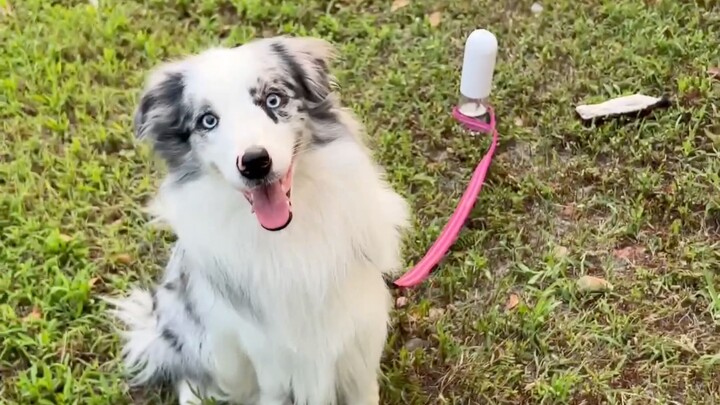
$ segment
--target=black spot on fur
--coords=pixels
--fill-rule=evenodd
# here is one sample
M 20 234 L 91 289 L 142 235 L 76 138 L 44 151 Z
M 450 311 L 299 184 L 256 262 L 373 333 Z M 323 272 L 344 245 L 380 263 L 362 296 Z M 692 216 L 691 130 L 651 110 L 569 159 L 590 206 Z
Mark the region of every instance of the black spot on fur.
M 157 299 L 156 291 L 154 287 L 152 287 L 151 286 L 150 291 L 152 302 L 152 312 L 155 313 L 157 309 L 158 304 Z
M 190 136 L 192 128 L 187 125 L 186 109 L 183 105 L 183 96 L 185 87 L 183 75 L 179 73 L 171 73 L 163 80 L 144 94 L 142 98 L 136 115 L 135 130 L 138 137 L 144 137 L 149 132 L 160 140 L 169 141 L 187 142 Z M 168 108 L 173 112 L 160 117 L 162 122 L 148 122 L 148 115 L 157 108 Z
M 322 121 L 337 122 L 338 120 L 337 116 L 333 110 L 332 111 L 333 106 L 331 101 L 327 99 L 315 105 L 308 106 L 307 112 L 311 119 L 318 121 Z
M 301 137 L 298 133 L 298 135 L 296 135 L 295 141 L 293 147 L 293 155 L 297 155 L 301 150 Z
M 194 322 L 197 327 L 203 328 L 203 324 L 201 318 L 196 312 L 192 298 L 190 295 L 189 276 L 187 272 L 181 272 L 180 277 L 180 283 L 181 285 L 180 290 L 179 297 L 182 302 L 187 316 L 190 320 Z
M 347 134 L 347 129 L 339 119 L 335 112 L 328 107 L 326 110 L 310 110 L 308 113 L 314 125 L 314 129 L 311 134 L 311 145 L 315 147 L 320 147 L 329 144 Z
M 264 101 L 260 106 L 269 118 L 276 124 L 280 121 L 279 120 L 278 115 L 277 115 L 275 110 L 271 109 L 265 105 Z
M 200 318 L 198 314 L 197 314 L 193 305 L 189 297 L 184 297 L 184 307 L 186 314 L 188 317 L 190 319 L 198 326 L 202 327 L 202 323 Z
M 311 145 L 315 146 L 317 147 L 326 145 L 331 143 L 339 138 L 339 136 L 326 137 L 322 137 L 315 133 L 313 133 L 311 137 Z
M 182 303 L 187 317 L 198 327 L 204 329 L 203 323 L 195 308 L 190 292 L 190 276 L 188 272 L 187 265 L 184 259 L 185 251 L 177 246 L 173 251 L 169 265 L 174 265 L 178 272 L 177 278 L 167 282 L 163 286 L 169 291 L 177 292 L 176 298 Z
M 289 93 L 292 93 L 290 95 L 294 97 L 299 97 L 299 95 L 295 85 L 290 81 L 288 80 L 282 80 L 281 83 L 282 87 L 286 89 Z
M 189 280 L 189 276 L 187 272 L 183 271 L 181 271 L 179 277 L 180 286 L 182 291 L 185 292 L 187 291 L 188 287 Z
M 181 341 L 176 333 L 167 328 L 163 328 L 161 332 L 161 336 L 168 344 L 172 349 L 178 352 L 182 351 L 183 346 Z
M 213 290 L 217 291 L 229 304 L 238 311 L 243 313 L 248 314 L 257 320 L 262 320 L 262 315 L 261 310 L 254 305 L 250 295 L 243 286 L 239 285 L 235 282 L 227 277 L 223 271 L 212 272 L 213 275 L 207 279 L 212 285 Z M 222 266 L 218 262 L 217 266 Z
M 273 43 L 271 46 L 273 50 L 283 62 L 286 65 L 299 92 L 298 96 L 311 102 L 316 103 L 320 102 L 323 97 L 315 92 L 311 91 L 308 81 L 307 74 L 293 56 L 292 56 L 284 45 L 280 43 Z
M 318 69 L 327 75 L 328 73 L 329 75 L 329 69 L 327 64 L 324 59 L 317 58 L 314 60 L 314 64 L 318 67 Z
M 285 110 L 279 109 L 281 110 L 277 110 L 276 113 L 277 117 L 282 119 L 287 120 L 290 116 L 289 112 Z
M 183 98 L 185 88 L 183 74 L 175 72 L 167 74 L 165 78 L 156 85 L 146 91 L 142 97 L 135 115 L 134 124 L 136 136 L 140 138 L 151 138 L 155 152 L 167 162 L 169 169 L 177 174 L 179 179 L 187 180 L 193 178 L 199 170 L 197 163 L 192 161 L 191 148 L 189 140 L 193 130 L 193 109 Z

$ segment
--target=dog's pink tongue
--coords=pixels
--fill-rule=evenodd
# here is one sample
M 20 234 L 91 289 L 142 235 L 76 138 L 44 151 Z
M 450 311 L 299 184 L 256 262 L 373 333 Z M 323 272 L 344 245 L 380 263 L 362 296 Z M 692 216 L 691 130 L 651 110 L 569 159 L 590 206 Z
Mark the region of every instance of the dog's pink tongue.
M 284 191 L 279 181 L 270 185 L 256 188 L 251 191 L 253 203 L 253 208 L 260 224 L 265 228 L 269 230 L 275 230 L 280 229 L 286 226 L 290 220 L 291 215 L 289 199 Z

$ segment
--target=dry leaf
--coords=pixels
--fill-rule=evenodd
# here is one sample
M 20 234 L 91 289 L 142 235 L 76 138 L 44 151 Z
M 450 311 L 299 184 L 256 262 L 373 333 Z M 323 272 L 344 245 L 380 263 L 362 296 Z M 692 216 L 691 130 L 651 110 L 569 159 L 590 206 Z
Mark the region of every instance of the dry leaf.
M 711 77 L 716 79 L 720 79 L 720 66 L 715 66 L 717 67 L 710 67 L 707 71 L 707 72 Z
M 505 309 L 507 310 L 511 310 L 518 306 L 520 302 L 519 296 L 518 295 L 513 293 L 509 296 L 507 301 L 505 305 Z
M 391 6 L 391 11 L 394 12 L 409 5 L 410 1 L 408 0 L 394 0 Z
M 617 259 L 621 259 L 626 260 L 631 262 L 637 260 L 646 250 L 641 246 L 628 246 L 621 249 L 618 249 L 613 252 L 613 254 Z
M 88 285 L 92 290 L 93 286 L 101 279 L 99 277 L 95 277 L 88 280 Z
M 428 18 L 431 27 L 437 27 L 440 23 L 442 18 L 442 14 L 440 11 L 436 11 L 431 14 L 430 14 Z
M 567 257 L 569 252 L 568 248 L 559 245 L 554 248 L 553 253 L 554 256 L 559 259 L 562 259 Z
M 14 12 L 9 0 L 0 0 L 0 16 L 4 17 L 8 17 L 13 16 Z
M 411 339 L 405 343 L 405 348 L 410 352 L 414 351 L 418 349 L 423 349 L 429 347 L 430 345 L 428 341 L 418 338 L 413 338 Z
M 408 312 L 407 314 L 407 318 L 408 324 L 413 326 L 418 324 L 420 319 L 420 316 L 416 313 L 412 312 Z
M 705 128 L 704 131 L 705 135 L 716 145 L 720 145 L 720 134 L 715 134 L 711 131 L 709 129 Z
M 585 275 L 581 277 L 577 280 L 577 286 L 580 291 L 588 292 L 592 292 L 607 291 L 612 290 L 612 285 L 607 281 L 601 278 L 592 276 Z
M 401 308 L 405 307 L 408 303 L 408 301 L 407 297 L 401 296 L 396 299 L 396 308 Z
M 39 308 L 35 307 L 33 307 L 30 313 L 29 313 L 22 319 L 25 321 L 29 321 L 41 319 L 42 315 L 42 314 Z
M 60 233 L 59 238 L 62 242 L 66 243 L 70 242 L 73 238 L 74 237 L 65 234 L 61 234 Z
M 561 212 L 562 216 L 568 218 L 572 218 L 574 217 L 576 212 L 576 208 L 574 204 L 570 204 L 562 208 Z
M 432 308 L 429 310 L 428 317 L 428 321 L 433 322 L 433 323 L 440 319 L 444 314 L 445 310 L 441 308 Z
M 133 260 L 132 256 L 126 253 L 121 253 L 116 256 L 115 259 L 116 262 L 122 264 L 127 265 L 132 264 Z
M 524 126 L 524 122 L 522 118 L 518 117 L 517 116 L 514 120 L 514 125 L 518 127 L 522 127 Z

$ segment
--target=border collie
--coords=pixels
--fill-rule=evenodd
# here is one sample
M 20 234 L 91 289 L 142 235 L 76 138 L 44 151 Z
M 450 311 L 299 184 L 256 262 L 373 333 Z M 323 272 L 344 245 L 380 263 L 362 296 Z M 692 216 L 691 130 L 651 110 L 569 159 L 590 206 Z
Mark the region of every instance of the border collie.
M 107 298 L 113 315 L 121 322 L 124 363 L 135 385 L 172 384 L 182 405 L 199 403 L 204 397 L 237 404 L 378 405 L 380 361 L 387 335 L 391 298 L 383 275 L 394 275 L 401 267 L 401 239 L 409 218 L 407 202 L 387 184 L 382 171 L 364 145 L 362 127 L 352 114 L 340 106 L 329 67 L 335 53 L 330 43 L 315 38 L 276 37 L 254 40 L 236 48 L 212 48 L 186 58 L 162 64 L 150 74 L 135 113 L 134 128 L 138 138 L 148 140 L 169 170 L 149 208 L 155 220 L 169 225 L 177 237 L 161 280 L 151 289 L 136 288 L 124 297 Z

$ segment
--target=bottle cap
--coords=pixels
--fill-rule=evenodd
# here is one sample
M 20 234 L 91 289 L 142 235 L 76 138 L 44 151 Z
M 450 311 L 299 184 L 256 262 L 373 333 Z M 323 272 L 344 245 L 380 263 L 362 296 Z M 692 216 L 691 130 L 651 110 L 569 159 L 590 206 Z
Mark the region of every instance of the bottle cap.
M 498 43 L 496 37 L 490 32 L 484 29 L 479 29 L 474 31 L 468 36 L 465 46 L 460 87 L 460 93 L 464 96 L 471 99 L 485 99 L 490 95 L 495 64 L 498 47 Z

